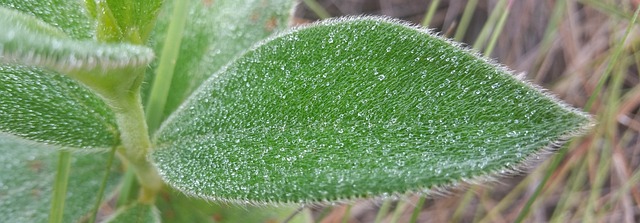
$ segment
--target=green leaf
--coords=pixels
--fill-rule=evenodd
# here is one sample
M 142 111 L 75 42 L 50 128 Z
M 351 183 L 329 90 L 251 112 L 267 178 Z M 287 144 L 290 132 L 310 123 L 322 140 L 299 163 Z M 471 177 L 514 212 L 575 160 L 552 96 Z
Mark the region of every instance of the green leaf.
M 87 13 L 83 6 L 81 1 L 47 0 L 30 1 L 18 0 L 0 0 L 0 6 L 11 8 L 36 17 L 41 20 L 61 30 L 73 39 L 91 39 L 94 35 L 94 21 L 88 17 Z M 3 19 L 7 15 L 2 15 Z
M 591 126 L 591 120 L 587 115 L 570 108 L 531 85 L 513 77 L 509 71 L 424 30 L 381 18 L 346 18 L 322 23 L 283 34 L 260 44 L 208 80 L 158 131 L 154 139 L 157 148 L 151 156 L 163 178 L 172 186 L 188 194 L 216 200 L 266 202 L 314 202 L 393 195 L 408 192 L 426 192 L 465 181 L 473 182 L 516 170 L 545 153 L 551 145 L 555 145 Z
M 97 5 L 102 7 L 101 11 L 109 11 L 117 25 L 119 31 L 128 42 L 138 43 L 140 44 L 146 42 L 155 24 L 155 20 L 158 14 L 158 12 L 162 4 L 162 0 L 138 0 L 134 1 L 128 0 L 106 0 Z M 103 25 L 102 22 L 99 26 Z
M 75 40 L 68 37 L 60 30 L 41 21 L 34 17 L 12 10 L 0 7 L 0 26 L 5 30 L 0 35 L 0 62 L 18 63 L 48 68 L 58 72 L 67 74 L 82 80 L 86 79 L 85 75 L 99 75 L 93 79 L 100 78 L 104 79 L 103 74 L 111 70 L 146 66 L 153 58 L 153 53 L 151 49 L 145 47 L 126 44 L 104 44 L 89 40 Z
M 61 146 L 107 150 L 118 144 L 119 135 L 113 113 L 101 99 L 78 83 L 64 76 L 32 67 L 16 66 L 0 66 L 0 131 L 32 140 Z
M 0 135 L 0 159 L 0 222 L 46 222 L 48 218 L 54 180 L 58 158 L 58 151 L 48 146 L 34 144 L 12 137 Z M 68 191 L 65 203 L 63 222 L 78 222 L 89 214 L 97 198 L 96 192 L 100 188 L 108 157 L 104 155 L 88 154 L 72 154 L 71 163 L 71 171 L 68 184 Z M 113 190 L 118 182 L 119 172 L 113 168 L 107 186 L 108 191 Z
M 134 203 L 134 204 L 121 208 L 112 216 L 104 222 L 111 223 L 157 223 L 161 222 L 159 213 L 156 207 L 152 205 L 142 204 L 138 203 Z
M 149 112 L 161 112 L 164 119 L 176 109 L 202 82 L 243 51 L 272 33 L 286 27 L 289 14 L 294 2 L 290 0 L 273 0 L 269 1 L 255 0 L 217 0 L 213 1 L 189 0 L 189 14 L 183 34 L 179 52 L 175 65 L 168 73 L 173 75 L 168 77 L 168 83 L 160 83 L 158 90 L 168 92 L 161 100 L 161 105 L 153 105 Z M 159 58 L 171 56 L 161 54 L 171 18 L 174 1 L 166 1 L 162 9 L 150 41 L 153 45 L 154 50 Z M 154 78 L 156 73 L 165 71 L 156 70 L 158 64 L 152 64 L 152 69 L 148 69 L 147 81 L 156 85 Z M 143 94 L 145 103 L 149 101 L 151 87 L 146 85 Z M 160 123 L 148 123 L 152 128 Z M 163 95 L 157 92 L 152 95 Z

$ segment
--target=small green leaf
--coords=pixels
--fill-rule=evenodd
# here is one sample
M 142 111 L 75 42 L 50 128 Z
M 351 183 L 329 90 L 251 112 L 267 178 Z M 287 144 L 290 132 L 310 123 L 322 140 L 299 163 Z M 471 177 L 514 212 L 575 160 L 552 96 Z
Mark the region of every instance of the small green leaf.
M 104 222 L 109 223 L 157 223 L 161 222 L 159 212 L 155 206 L 137 203 L 135 203 L 128 206 L 121 208 L 109 218 Z
M 0 35 L 0 62 L 18 63 L 48 68 L 58 72 L 67 74 L 82 79 L 86 77 L 77 77 L 93 73 L 102 74 L 110 70 L 146 66 L 153 58 L 153 53 L 151 49 L 145 47 L 126 44 L 104 44 L 89 40 L 75 40 L 68 37 L 60 30 L 41 21 L 35 17 L 12 10 L 0 7 L 0 26 L 4 30 Z
M 138 0 L 134 1 L 128 0 L 105 0 L 103 4 L 99 4 L 103 11 L 109 11 L 112 15 L 119 28 L 124 38 L 129 42 L 142 44 L 146 41 L 155 24 L 155 20 L 163 1 L 159 0 Z
M 69 147 L 87 148 L 93 150 L 100 149 L 104 151 L 117 145 L 119 134 L 115 122 L 114 114 L 101 99 L 78 83 L 65 76 L 31 67 L 15 66 L 0 66 L 0 131 L 36 141 Z
M 54 180 L 58 159 L 58 151 L 50 146 L 38 145 L 8 136 L 0 135 L 0 166 L 0 222 L 46 222 L 48 218 Z M 89 214 L 97 197 L 96 193 L 100 187 L 107 162 L 108 156 L 92 154 L 72 154 L 71 163 L 71 171 L 68 184 L 68 191 L 65 203 L 63 222 L 78 222 Z M 107 191 L 115 189 L 120 174 L 114 167 L 107 183 Z
M 281 202 L 315 202 L 390 195 L 408 192 L 424 192 L 465 181 L 473 181 L 516 170 L 545 152 L 550 145 L 556 145 L 590 126 L 591 120 L 587 115 L 570 108 L 531 85 L 513 77 L 509 71 L 424 30 L 379 18 L 351 18 L 325 22 L 278 36 L 260 44 L 211 78 L 158 130 L 154 141 L 157 148 L 151 156 L 163 178 L 172 186 L 194 196 L 228 201 Z
M 166 107 L 161 105 L 156 109 L 154 104 L 151 112 L 160 112 L 163 120 L 170 114 L 206 79 L 235 57 L 258 41 L 263 39 L 275 31 L 281 30 L 286 26 L 290 11 L 294 2 L 290 0 L 272 0 L 268 1 L 256 0 L 217 0 L 213 1 L 189 0 L 189 15 L 186 22 L 178 55 L 174 68 L 169 72 L 168 83 L 162 83 L 157 91 L 172 92 L 161 101 L 166 101 Z M 172 55 L 160 55 L 164 46 L 169 23 L 172 21 L 170 16 L 174 6 L 172 1 L 166 1 L 162 9 L 150 41 L 158 57 L 168 57 Z M 156 70 L 158 64 L 152 64 L 152 69 L 148 69 L 147 82 L 155 84 L 153 79 L 156 73 L 165 72 Z M 148 85 L 142 94 L 147 103 L 150 96 L 150 89 Z M 160 123 L 149 123 L 150 126 L 156 126 Z M 154 92 L 154 95 L 163 95 L 158 92 Z

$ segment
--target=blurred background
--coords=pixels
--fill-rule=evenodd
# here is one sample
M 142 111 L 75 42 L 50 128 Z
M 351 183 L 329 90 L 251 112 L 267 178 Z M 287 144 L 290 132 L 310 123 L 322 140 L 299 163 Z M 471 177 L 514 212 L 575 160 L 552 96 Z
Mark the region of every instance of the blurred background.
M 386 15 L 429 27 L 442 35 L 452 38 L 505 65 L 530 81 L 542 86 L 575 107 L 590 112 L 599 123 L 588 135 L 571 140 L 540 166 L 533 168 L 531 173 L 505 177 L 493 184 L 452 189 L 450 194 L 424 197 L 413 195 L 394 201 L 362 201 L 344 205 L 311 208 L 312 216 L 319 222 L 515 222 L 640 222 L 640 193 L 639 180 L 640 146 L 638 142 L 640 94 L 638 66 L 640 62 L 640 31 L 637 24 L 632 24 L 634 13 L 640 4 L 640 0 L 454 0 L 450 1 L 410 0 L 301 0 L 295 9 L 293 25 L 308 23 L 324 18 L 348 15 Z

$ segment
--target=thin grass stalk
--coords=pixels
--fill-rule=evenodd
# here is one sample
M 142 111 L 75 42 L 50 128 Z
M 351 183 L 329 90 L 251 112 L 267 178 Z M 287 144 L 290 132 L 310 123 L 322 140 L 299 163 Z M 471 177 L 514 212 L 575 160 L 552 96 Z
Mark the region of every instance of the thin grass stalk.
M 108 158 L 104 176 L 97 194 L 96 202 L 95 202 L 93 210 L 90 216 L 89 217 L 89 221 L 90 223 L 94 223 L 99 209 L 101 205 L 103 196 L 104 196 L 104 192 L 106 188 L 107 182 L 109 178 L 111 170 L 117 147 L 114 146 L 110 152 Z
M 500 19 L 494 29 L 494 31 L 486 48 L 485 49 L 484 54 L 485 56 L 489 56 L 493 50 L 497 41 L 498 37 L 501 33 L 507 18 L 510 12 L 513 1 L 514 0 L 509 0 L 507 7 L 504 9 L 502 14 L 501 15 Z
M 471 201 L 473 200 L 474 196 L 474 192 L 477 188 L 477 186 L 473 185 L 465 193 L 462 199 L 458 205 L 457 205 L 456 209 L 453 214 L 452 219 L 453 222 L 460 222 L 461 219 L 463 214 L 467 211 L 468 211 L 466 208 Z
M 500 16 L 503 12 L 503 10 L 507 2 L 506 0 L 500 0 L 496 5 L 494 8 L 487 21 L 480 32 L 480 33 L 477 38 L 473 45 L 473 48 L 479 51 L 480 51 L 483 45 L 487 40 L 489 36 L 494 29 Z
M 174 73 L 175 66 L 177 60 L 188 13 L 189 7 L 188 8 L 189 1 L 179 0 L 174 0 L 173 5 L 174 6 L 171 17 L 171 21 L 169 25 L 164 47 L 163 48 L 159 57 L 159 63 L 150 93 L 145 112 L 149 131 L 151 134 L 157 129 L 162 121 L 165 109 L 166 102 Z
M 587 168 L 587 164 L 584 159 L 581 159 L 577 165 L 576 164 L 577 168 L 574 167 L 569 179 L 567 183 L 568 186 L 564 189 L 562 194 L 560 195 L 559 202 L 554 211 L 550 219 L 550 223 L 559 223 L 566 222 L 566 219 L 562 219 L 566 213 L 571 213 L 567 210 L 570 208 L 569 204 L 573 204 L 575 200 L 580 199 L 581 195 L 579 193 L 580 188 L 584 185 L 587 175 L 587 171 L 583 170 Z
M 455 32 L 454 40 L 461 42 L 463 39 L 465 35 L 472 17 L 475 11 L 476 5 L 477 7 L 478 0 L 469 0 L 466 5 L 462 15 L 462 17 L 457 28 Z
M 61 223 L 63 219 L 65 201 L 66 197 L 68 181 L 70 171 L 71 157 L 71 152 L 62 149 L 59 153 L 59 158 L 57 166 L 57 171 L 54 183 L 53 192 L 53 197 L 51 203 L 49 218 L 49 223 Z
M 397 223 L 400 218 L 400 217 L 404 211 L 405 211 L 408 204 L 408 202 L 404 200 L 400 200 L 397 204 L 395 209 L 389 221 L 389 223 Z
M 605 144 L 599 154 L 594 154 L 594 158 L 598 160 L 597 162 L 598 164 L 594 180 L 591 184 L 591 189 L 588 198 L 586 202 L 586 206 L 583 219 L 583 222 L 587 223 L 594 222 L 601 222 L 597 218 L 597 206 L 597 201 L 600 196 L 601 188 L 608 175 L 610 163 L 611 148 Z
M 382 204 L 382 205 L 379 209 L 375 219 L 374 222 L 375 223 L 381 223 L 385 216 L 387 215 L 390 208 L 391 204 L 392 201 L 390 199 L 386 199 Z
M 136 187 L 138 186 L 136 178 L 135 173 L 132 168 L 127 168 L 127 170 L 124 175 L 122 179 L 122 183 L 120 185 L 119 192 L 116 204 L 117 209 L 118 208 L 123 207 L 130 203 L 135 197 L 135 193 L 131 193 L 135 191 L 136 191 Z
M 539 74 L 543 69 L 543 67 L 547 62 L 553 60 L 548 57 L 548 53 L 552 46 L 554 40 L 558 34 L 558 27 L 561 23 L 565 14 L 568 2 L 565 0 L 557 0 L 554 5 L 551 18 L 548 23 L 542 38 L 539 49 L 539 54 L 534 63 L 538 69 L 538 73 L 535 77 L 535 81 L 538 82 L 542 81 L 542 75 Z
M 620 70 L 620 67 L 627 67 L 627 63 L 617 61 L 617 65 L 619 71 L 612 78 L 608 93 L 608 97 L 606 100 L 608 104 L 602 114 L 603 114 L 604 128 L 604 140 L 611 142 L 603 144 L 601 152 L 598 157 L 598 166 L 594 181 L 592 184 L 591 189 L 587 203 L 587 207 L 585 213 L 585 222 L 592 222 L 596 221 L 597 205 L 597 201 L 600 195 L 604 183 L 609 173 L 612 155 L 612 150 L 611 146 L 617 141 L 617 111 L 619 107 L 619 103 L 621 94 L 621 90 L 625 75 L 624 70 Z M 623 41 L 620 45 L 624 45 Z
M 351 217 L 351 212 L 350 214 L 352 206 L 353 205 L 349 204 L 347 206 L 346 204 L 346 209 L 342 219 L 342 223 L 348 223 Z
M 436 9 L 437 9 L 440 2 L 440 0 L 433 0 L 431 2 L 427 12 L 423 19 L 422 23 L 420 24 L 424 27 L 428 27 L 432 19 L 435 14 Z
M 524 179 L 513 188 L 511 190 L 507 195 L 500 200 L 500 202 L 485 215 L 483 219 L 479 220 L 480 223 L 487 223 L 496 222 L 500 212 L 508 208 L 512 207 L 513 204 L 523 192 L 530 181 L 530 175 Z
M 426 197 L 425 195 L 421 195 L 418 200 L 415 207 L 410 220 L 409 222 L 412 223 L 416 223 L 426 199 Z
M 325 9 L 325 8 L 316 1 L 314 0 L 303 0 L 304 4 L 321 19 L 323 19 L 330 18 L 331 16 Z

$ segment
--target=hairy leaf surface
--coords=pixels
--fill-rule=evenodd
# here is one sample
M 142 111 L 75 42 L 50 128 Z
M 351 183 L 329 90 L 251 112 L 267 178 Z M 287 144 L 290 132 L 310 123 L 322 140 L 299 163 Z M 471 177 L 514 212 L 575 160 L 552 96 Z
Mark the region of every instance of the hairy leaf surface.
M 165 116 L 171 114 L 201 83 L 243 51 L 247 49 L 260 40 L 264 39 L 273 32 L 280 30 L 287 25 L 287 19 L 293 3 L 289 0 L 273 0 L 269 1 L 253 0 L 221 0 L 211 1 L 189 0 L 189 16 L 187 20 L 180 47 L 179 55 L 177 59 L 165 108 Z M 173 7 L 172 2 L 168 0 L 161 13 L 151 40 L 155 53 L 159 56 L 165 41 L 165 36 L 171 19 L 169 15 Z M 153 64 L 153 69 L 149 69 L 147 77 L 151 80 L 155 75 L 157 64 Z M 148 98 L 148 92 L 142 95 Z
M 36 17 L 41 20 L 61 30 L 72 38 L 85 40 L 93 38 L 94 34 L 94 21 L 87 16 L 81 1 L 46 0 L 31 1 L 17 0 L 0 0 L 0 6 L 11 8 Z
M 58 153 L 56 149 L 28 142 L 4 135 L 0 135 L 0 187 L 0 222 L 47 222 L 51 205 L 52 193 L 58 158 Z M 68 191 L 64 211 L 63 222 L 78 222 L 90 212 L 97 198 L 97 192 L 101 185 L 107 163 L 108 156 L 92 154 L 73 154 L 71 162 L 71 170 L 68 185 Z M 107 183 L 107 191 L 114 189 L 118 181 L 119 172 L 114 168 Z M 118 167 L 117 163 L 111 166 Z
M 154 140 L 158 149 L 151 155 L 163 178 L 172 186 L 194 196 L 232 201 L 247 200 L 258 202 L 313 202 L 388 195 L 410 191 L 425 191 L 467 180 L 479 179 L 515 169 L 544 151 L 547 146 L 564 140 L 589 126 L 592 120 L 586 115 L 567 107 L 528 84 L 514 78 L 509 71 L 426 31 L 381 18 L 353 18 L 326 22 L 287 33 L 264 42 L 242 56 L 221 72 L 211 78 L 160 128 Z
M 77 40 L 73 39 L 57 28 L 42 21 L 33 16 L 25 14 L 15 10 L 0 7 L 0 25 L 5 31 L 0 34 L 0 62 L 17 63 L 48 68 L 61 73 L 69 74 L 73 76 L 88 75 L 88 73 L 97 73 L 101 75 L 108 70 L 145 66 L 153 59 L 153 52 L 149 48 L 127 44 L 108 44 L 100 43 L 90 40 Z
M 0 66 L 0 131 L 35 141 L 69 147 L 85 148 L 93 150 L 99 149 L 106 150 L 118 144 L 118 132 L 115 122 L 114 114 L 100 98 L 78 83 L 63 75 L 31 67 L 19 66 Z

